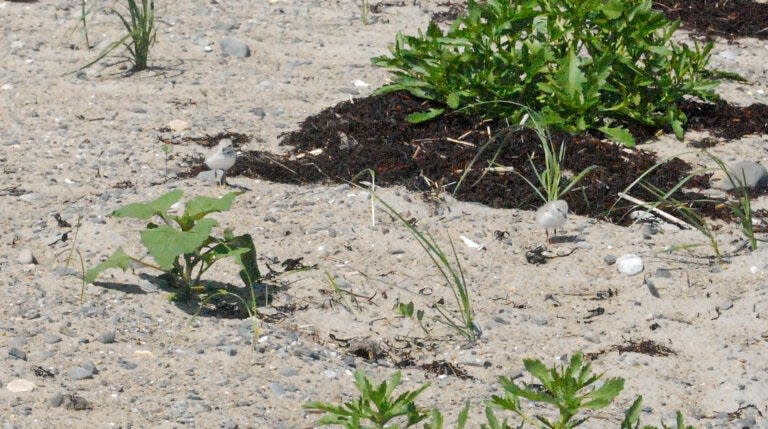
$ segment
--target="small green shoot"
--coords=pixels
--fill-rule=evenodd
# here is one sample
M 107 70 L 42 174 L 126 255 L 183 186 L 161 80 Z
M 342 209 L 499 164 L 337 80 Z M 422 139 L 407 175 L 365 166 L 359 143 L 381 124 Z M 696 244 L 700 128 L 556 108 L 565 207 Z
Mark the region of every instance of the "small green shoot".
M 409 428 L 426 419 L 429 414 L 423 409 L 416 406 L 415 399 L 430 385 L 427 383 L 412 391 L 407 391 L 395 397 L 394 392 L 401 382 L 401 372 L 395 372 L 387 384 L 386 380 L 374 388 L 370 379 L 361 371 L 355 371 L 355 383 L 360 395 L 357 399 L 345 403 L 341 406 L 320 402 L 310 402 L 303 407 L 312 410 L 318 410 L 327 413 L 316 423 L 321 426 L 330 425 L 339 425 L 349 429 L 358 428 L 372 428 L 376 429 L 395 428 Z M 392 421 L 402 421 L 402 425 L 395 425 Z M 372 426 L 363 425 L 363 423 L 371 424 Z
M 528 183 L 545 203 L 559 200 L 567 193 L 591 171 L 597 167 L 593 165 L 586 168 L 571 178 L 566 179 L 562 167 L 565 155 L 566 146 L 564 142 L 560 145 L 558 152 L 548 130 L 541 125 L 540 121 L 535 120 L 535 115 L 530 117 L 533 123 L 533 127 L 538 135 L 544 155 L 544 168 L 540 173 L 534 164 L 532 156 L 528 159 L 539 183 L 538 187 L 525 177 L 517 173 L 517 174 Z M 566 186 L 561 189 L 561 186 L 564 180 L 568 180 Z M 545 192 L 543 193 L 539 190 L 539 186 Z
M 383 206 L 393 219 L 397 219 L 417 240 L 447 283 L 450 287 L 458 311 L 458 315 L 438 304 L 434 304 L 432 308 L 436 310 L 440 316 L 436 320 L 449 326 L 470 342 L 475 341 L 481 332 L 474 322 L 474 313 L 472 309 L 468 286 L 452 240 L 450 243 L 454 258 L 453 263 L 428 231 L 423 232 L 405 218 L 385 201 L 372 191 L 371 196 Z M 372 177 L 376 174 L 372 171 L 369 171 Z
M 141 242 L 157 264 L 152 264 L 140 259 L 129 256 L 122 249 L 118 249 L 113 255 L 87 272 L 85 277 L 86 283 L 93 283 L 103 271 L 112 268 L 129 269 L 135 263 L 165 272 L 170 278 L 173 285 L 181 290 L 181 297 L 189 298 L 199 283 L 203 274 L 210 269 L 213 264 L 221 259 L 232 258 L 241 269 L 239 274 L 246 287 L 250 289 L 261 277 L 256 261 L 256 250 L 251 236 L 247 234 L 235 236 L 230 229 L 225 229 L 222 237 L 212 236 L 212 229 L 219 224 L 215 220 L 204 217 L 209 214 L 229 210 L 237 192 L 231 192 L 219 198 L 198 196 L 187 202 L 184 213 L 180 216 L 169 214 L 170 207 L 181 199 L 183 191 L 176 189 L 148 202 L 129 204 L 113 212 L 113 217 L 125 217 L 146 220 L 157 217 L 162 223 L 148 222 L 145 230 L 141 231 Z
M 730 200 L 725 203 L 734 215 L 738 219 L 742 232 L 749 241 L 750 249 L 753 251 L 757 250 L 757 240 L 755 235 L 752 214 L 751 200 L 748 186 L 746 186 L 746 178 L 743 172 L 741 178 L 734 177 L 734 173 L 729 169 L 721 159 L 706 151 L 704 151 L 706 155 L 716 163 L 718 167 L 726 176 L 729 182 L 734 185 L 734 191 L 737 199 L 735 202 Z
M 620 429 L 641 429 L 640 417 L 642 402 L 642 396 L 639 396 L 625 413 L 625 417 L 621 424 Z M 662 429 L 694 429 L 694 426 L 685 425 L 683 416 L 681 412 L 677 411 L 675 425 L 673 426 L 668 426 L 662 422 Z M 642 429 L 659 429 L 657 426 L 643 425 Z

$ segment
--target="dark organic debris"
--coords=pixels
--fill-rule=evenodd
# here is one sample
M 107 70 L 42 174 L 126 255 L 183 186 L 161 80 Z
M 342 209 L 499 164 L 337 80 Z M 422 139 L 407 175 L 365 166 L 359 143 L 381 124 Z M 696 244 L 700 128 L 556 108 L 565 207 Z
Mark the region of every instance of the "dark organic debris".
M 40 366 L 35 366 L 34 368 L 33 366 L 33 371 L 36 376 L 44 378 L 52 378 L 56 375 L 54 373 Z
M 375 172 L 377 185 L 400 185 L 417 192 L 430 192 L 429 183 L 443 183 L 445 190 L 461 200 L 481 203 L 496 208 L 536 209 L 541 199 L 519 175 L 535 181 L 535 172 L 544 170 L 543 152 L 537 135 L 534 131 L 510 127 L 501 121 L 490 121 L 458 114 L 448 114 L 429 122 L 416 125 L 407 123 L 404 116 L 436 105 L 402 92 L 344 101 L 304 120 L 298 130 L 282 134 L 282 145 L 292 146 L 287 155 L 279 155 L 256 151 L 247 151 L 241 154 L 229 174 L 293 184 L 351 181 L 368 170 Z M 575 172 L 596 165 L 576 189 L 565 196 L 571 211 L 577 214 L 624 224 L 630 221 L 627 215 L 635 206 L 617 196 L 659 161 L 656 155 L 642 149 L 630 150 L 587 134 L 573 135 L 559 133 L 551 136 L 556 145 L 566 145 L 563 169 Z M 720 103 L 710 104 L 687 102 L 683 107 L 694 129 L 707 129 L 719 136 L 732 138 L 749 133 L 767 133 L 768 129 L 763 118 L 768 116 L 768 105 L 755 105 L 743 108 Z M 686 189 L 679 190 L 671 197 L 679 201 L 695 201 L 690 207 L 711 218 L 733 221 L 733 214 L 718 201 L 714 201 L 693 190 L 709 188 L 709 175 L 699 175 L 688 181 Z M 644 176 L 654 188 L 669 190 L 691 173 L 692 166 L 675 157 Z M 192 140 L 210 146 L 225 136 L 243 142 L 249 137 L 233 133 L 226 133 Z M 633 197 L 654 202 L 657 196 L 641 186 L 635 186 L 630 192 Z M 205 169 L 200 158 L 194 167 L 178 177 L 192 177 Z M 651 137 L 656 131 L 635 127 Z
M 729 38 L 746 37 L 753 37 L 763 39 L 768 38 L 768 4 L 761 3 L 750 0 L 654 0 L 654 8 L 663 12 L 669 19 L 680 19 L 683 23 L 684 27 L 691 28 L 710 36 L 720 36 Z
M 430 363 L 419 365 L 420 368 L 431 374 L 439 376 L 453 376 L 463 380 L 470 380 L 475 379 L 464 370 L 458 366 L 444 360 L 437 360 Z
M 674 351 L 667 347 L 659 344 L 651 340 L 644 340 L 640 341 L 630 340 L 626 344 L 620 345 L 614 345 L 600 351 L 586 354 L 585 355 L 589 360 L 593 360 L 601 355 L 611 351 L 617 351 L 620 353 L 630 352 L 644 354 L 651 356 L 660 356 L 664 357 L 677 354 Z

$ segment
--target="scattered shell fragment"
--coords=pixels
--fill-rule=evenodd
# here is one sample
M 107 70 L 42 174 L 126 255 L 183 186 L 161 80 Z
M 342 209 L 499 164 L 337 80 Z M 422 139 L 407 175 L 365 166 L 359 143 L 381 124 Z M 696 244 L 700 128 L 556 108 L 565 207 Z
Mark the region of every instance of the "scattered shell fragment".
M 484 245 L 480 244 L 477 243 L 463 235 L 460 235 L 459 238 L 463 241 L 465 245 L 472 249 L 484 249 Z
M 181 131 L 185 130 L 189 127 L 189 123 L 185 121 L 178 119 L 174 119 L 169 122 L 168 125 L 169 128 L 174 131 Z

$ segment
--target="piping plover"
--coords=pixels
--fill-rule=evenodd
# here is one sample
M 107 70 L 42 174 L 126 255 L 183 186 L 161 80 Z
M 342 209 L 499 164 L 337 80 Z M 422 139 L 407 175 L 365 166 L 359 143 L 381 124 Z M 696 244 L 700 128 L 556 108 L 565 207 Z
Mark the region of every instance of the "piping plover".
M 548 241 L 549 239 L 549 229 L 553 229 L 556 235 L 556 229 L 564 225 L 567 219 L 568 205 L 566 201 L 562 200 L 557 200 L 548 202 L 541 207 L 536 211 L 535 218 L 536 223 L 545 228 Z
M 214 170 L 214 178 L 218 184 L 225 184 L 225 179 L 226 171 L 234 165 L 236 160 L 236 153 L 234 149 L 232 141 L 229 139 L 222 139 L 205 160 L 206 165 L 211 169 Z M 217 170 L 221 170 L 222 174 L 220 182 L 217 176 Z

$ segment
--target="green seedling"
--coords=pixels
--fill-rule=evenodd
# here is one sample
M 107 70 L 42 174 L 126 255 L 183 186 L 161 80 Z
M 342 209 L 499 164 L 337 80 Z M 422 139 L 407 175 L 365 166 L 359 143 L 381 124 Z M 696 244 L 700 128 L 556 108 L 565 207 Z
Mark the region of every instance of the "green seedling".
M 168 178 L 168 163 L 170 155 L 173 150 L 173 146 L 170 144 L 164 143 L 161 150 L 163 151 L 164 155 L 164 159 L 165 177 Z
M 356 399 L 340 406 L 328 403 L 318 402 L 307 403 L 304 407 L 308 409 L 321 411 L 326 413 L 316 424 L 321 425 L 339 425 L 347 429 L 368 428 L 382 429 L 389 428 L 409 428 L 428 418 L 428 411 L 416 406 L 415 400 L 430 384 L 425 384 L 412 391 L 407 391 L 395 397 L 393 392 L 400 384 L 401 376 L 400 372 L 395 372 L 388 383 L 385 381 L 375 387 L 367 376 L 361 371 L 355 371 L 355 384 L 361 395 Z M 392 422 L 403 421 L 401 426 Z
M 80 15 L 78 25 L 77 23 L 69 34 L 75 31 L 78 27 L 82 27 L 82 32 L 84 37 L 85 43 L 85 49 L 90 50 L 91 48 L 89 36 L 88 25 L 88 18 L 94 11 L 98 0 L 92 0 L 89 7 L 88 0 L 80 0 Z
M 374 57 L 373 64 L 393 70 L 393 82 L 379 89 L 378 94 L 404 90 L 419 98 L 433 101 L 442 106 L 411 114 L 407 119 L 412 122 L 428 121 L 448 111 L 463 110 L 491 119 L 506 119 L 519 124 L 527 110 L 507 101 L 514 100 L 542 114 L 545 126 L 571 132 L 598 130 L 610 138 L 629 146 L 635 145 L 634 138 L 623 124 L 637 122 L 651 126 L 671 128 L 681 140 L 686 117 L 679 105 L 688 95 L 711 102 L 719 98 L 714 91 L 720 78 L 736 78 L 733 74 L 706 70 L 713 44 L 691 46 L 675 42 L 672 37 L 680 22 L 669 22 L 662 13 L 653 10 L 651 0 L 518 0 L 490 0 L 480 2 L 469 0 L 466 15 L 459 17 L 446 32 L 432 22 L 426 31 L 413 36 L 398 34 L 388 56 Z
M 156 42 L 156 20 L 154 0 L 139 0 L 140 4 L 135 0 L 125 0 L 127 12 L 122 12 L 113 7 L 106 8 L 109 12 L 114 13 L 120 20 L 126 32 L 121 38 L 109 44 L 95 59 L 83 66 L 80 70 L 90 67 L 107 56 L 120 46 L 124 46 L 129 53 L 133 64 L 133 71 L 140 71 L 147 68 L 150 48 Z
M 127 255 L 122 249 L 118 249 L 113 255 L 87 272 L 85 277 L 86 283 L 93 283 L 102 272 L 111 268 L 129 269 L 135 263 L 164 272 L 173 286 L 180 290 L 179 297 L 185 299 L 190 297 L 196 292 L 205 292 L 205 288 L 200 285 L 201 277 L 219 260 L 230 258 L 240 267 L 239 275 L 247 288 L 252 289 L 254 285 L 261 277 L 256 261 L 256 252 L 252 238 L 248 234 L 235 236 L 231 229 L 224 229 L 222 238 L 212 235 L 213 228 L 218 225 L 218 221 L 205 217 L 209 214 L 229 210 L 237 192 L 231 192 L 219 198 L 198 196 L 188 201 L 183 214 L 179 216 L 169 213 L 170 207 L 180 200 L 183 194 L 182 190 L 174 190 L 148 202 L 129 204 L 113 212 L 112 217 L 127 217 L 147 221 L 146 229 L 140 232 L 141 241 L 156 264 Z M 151 218 L 159 218 L 160 223 L 152 222 Z
M 562 429 L 579 427 L 589 419 L 581 412 L 607 408 L 624 388 L 623 378 L 611 378 L 600 383 L 603 374 L 592 374 L 590 364 L 585 362 L 581 353 L 575 353 L 567 366 L 548 368 L 540 361 L 531 359 L 524 360 L 525 368 L 540 384 L 519 384 L 505 377 L 498 378 L 504 391 L 504 396 L 494 396 L 487 403 L 485 410 L 486 423 L 479 426 L 484 429 L 506 429 L 531 427 L 539 429 Z M 400 372 L 394 373 L 389 383 L 383 382 L 375 388 L 369 377 L 358 370 L 355 374 L 355 384 L 360 394 L 357 398 L 342 405 L 314 401 L 305 404 L 304 408 L 325 413 L 316 424 L 321 425 L 335 425 L 350 429 L 404 429 L 424 421 L 423 429 L 444 429 L 443 413 L 435 407 L 430 411 L 416 404 L 416 399 L 430 384 L 424 384 L 414 390 L 408 390 L 395 397 L 394 391 L 400 383 Z M 641 426 L 640 419 L 642 396 L 638 396 L 625 414 L 620 429 L 660 429 L 649 425 Z M 552 420 L 538 413 L 532 417 L 523 409 L 523 400 L 533 402 L 531 409 L 549 405 L 556 409 L 559 418 Z M 464 429 L 469 418 L 470 402 L 466 401 L 464 407 L 459 411 L 455 428 Z M 521 421 L 512 427 L 506 418 L 501 422 L 495 413 L 500 410 L 511 411 Z M 694 429 L 684 424 L 682 413 L 676 412 L 676 426 L 661 425 L 663 429 Z
M 431 307 L 441 316 L 436 320 L 449 326 L 470 342 L 475 341 L 481 333 L 474 321 L 474 314 L 471 304 L 469 289 L 454 246 L 452 240 L 450 243 L 453 254 L 453 263 L 428 231 L 422 231 L 406 219 L 390 205 L 372 192 L 371 196 L 382 205 L 392 218 L 398 220 L 414 236 L 425 251 L 446 282 L 450 287 L 458 313 L 449 310 L 440 304 L 435 304 Z M 370 175 L 376 174 L 370 170 Z
M 528 159 L 539 183 L 538 187 L 524 176 L 517 174 L 528 183 L 545 203 L 559 200 L 567 193 L 591 171 L 596 168 L 594 165 L 586 168 L 571 178 L 566 179 L 562 168 L 565 155 L 566 144 L 563 142 L 560 146 L 558 151 L 547 129 L 540 125 L 541 122 L 531 117 L 536 132 L 540 141 L 544 156 L 544 169 L 540 172 L 536 167 L 533 161 L 533 156 Z M 565 180 L 567 183 L 564 188 L 560 188 Z M 539 189 L 543 189 L 543 194 Z
M 631 406 L 625 413 L 625 417 L 621 425 L 620 429 L 640 429 L 641 425 L 639 417 L 640 415 L 642 403 L 642 396 L 638 396 L 637 398 Z M 681 412 L 677 411 L 675 425 L 673 426 L 668 426 L 662 422 L 662 429 L 694 429 L 694 426 L 685 425 L 683 416 Z M 641 429 L 660 429 L 656 426 L 644 425 Z

